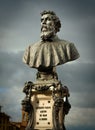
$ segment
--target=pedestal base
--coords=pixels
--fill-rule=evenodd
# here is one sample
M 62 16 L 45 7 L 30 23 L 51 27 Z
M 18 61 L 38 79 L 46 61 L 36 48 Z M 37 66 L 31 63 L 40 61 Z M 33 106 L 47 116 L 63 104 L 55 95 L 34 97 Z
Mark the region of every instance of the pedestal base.
M 68 112 L 71 106 L 70 105 L 68 101 L 69 92 L 68 91 L 67 87 L 62 87 L 62 83 L 57 80 L 39 81 L 41 80 L 39 80 L 34 83 L 30 82 L 28 82 L 25 86 L 24 91 L 26 94 L 26 98 L 24 99 L 22 104 L 25 111 L 27 111 L 29 114 L 28 124 L 25 130 L 65 130 L 64 124 L 64 120 L 65 116 Z M 66 101 L 64 101 L 64 96 L 66 99 Z

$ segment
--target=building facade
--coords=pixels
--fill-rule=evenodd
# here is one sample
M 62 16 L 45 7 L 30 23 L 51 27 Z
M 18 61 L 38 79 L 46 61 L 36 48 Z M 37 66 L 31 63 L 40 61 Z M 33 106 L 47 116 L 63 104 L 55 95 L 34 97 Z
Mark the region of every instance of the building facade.
M 9 123 L 10 116 L 7 115 L 7 114 L 0 112 L 0 130 L 9 130 L 10 122 Z
M 0 130 L 25 130 L 25 128 L 27 124 L 27 116 L 28 116 L 26 112 L 22 110 L 22 121 L 20 122 L 11 122 L 10 119 L 11 117 L 5 113 L 3 112 L 1 112 L 1 105 L 0 107 Z

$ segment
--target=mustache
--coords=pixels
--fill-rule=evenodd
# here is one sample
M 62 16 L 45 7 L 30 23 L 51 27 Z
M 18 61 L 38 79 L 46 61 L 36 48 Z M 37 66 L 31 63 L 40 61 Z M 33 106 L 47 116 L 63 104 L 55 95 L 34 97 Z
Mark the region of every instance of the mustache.
M 48 26 L 46 25 L 42 25 L 41 30 L 42 31 L 44 27 L 47 31 L 48 30 Z

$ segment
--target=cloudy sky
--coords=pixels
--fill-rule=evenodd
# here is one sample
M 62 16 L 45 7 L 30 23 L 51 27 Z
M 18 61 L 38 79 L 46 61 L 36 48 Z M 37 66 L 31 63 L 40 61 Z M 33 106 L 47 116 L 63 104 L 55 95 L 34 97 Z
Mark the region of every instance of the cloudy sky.
M 37 0 L 0 0 L 0 105 L 3 106 L 2 111 L 10 115 L 12 121 L 21 121 L 21 101 L 25 96 L 22 91 L 25 81 L 30 81 L 28 80 L 34 81 L 36 76 L 36 69 L 32 69 L 25 65 L 22 61 L 23 52 L 28 45 L 34 43 L 40 39 L 40 13 L 44 10 L 52 10 L 56 12 L 61 21 L 62 26 L 60 31 L 57 35 L 62 39 L 68 40 L 74 42 L 80 54 L 80 58 L 77 60 L 57 67 L 57 72 L 62 83 L 68 86 L 71 95 L 69 99 L 72 106 L 70 113 L 66 117 L 66 121 L 65 123 L 68 130 L 95 130 L 95 56 L 94 52 L 95 46 L 95 6 L 95 0 Z

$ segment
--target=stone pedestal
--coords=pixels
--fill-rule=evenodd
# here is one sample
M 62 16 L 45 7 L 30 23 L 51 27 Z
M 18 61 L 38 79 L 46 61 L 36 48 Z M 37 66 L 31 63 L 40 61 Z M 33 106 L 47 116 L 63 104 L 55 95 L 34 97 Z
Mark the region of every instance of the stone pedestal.
M 71 106 L 68 101 L 69 93 L 68 88 L 66 86 L 62 86 L 61 82 L 56 79 L 52 78 L 54 79 L 45 80 L 39 79 L 35 82 L 34 83 L 30 82 L 26 82 L 24 87 L 23 92 L 26 93 L 26 97 L 25 98 L 22 102 L 23 110 L 27 112 L 28 112 L 28 123 L 26 129 L 27 130 L 65 130 L 64 121 L 65 115 L 69 113 L 68 112 Z

